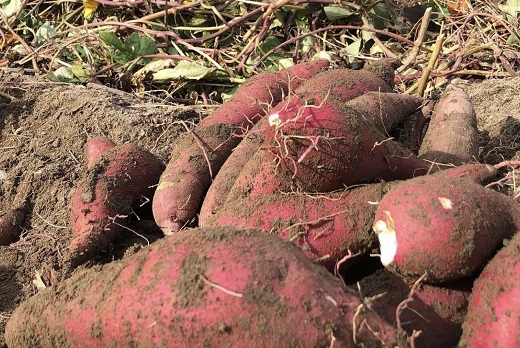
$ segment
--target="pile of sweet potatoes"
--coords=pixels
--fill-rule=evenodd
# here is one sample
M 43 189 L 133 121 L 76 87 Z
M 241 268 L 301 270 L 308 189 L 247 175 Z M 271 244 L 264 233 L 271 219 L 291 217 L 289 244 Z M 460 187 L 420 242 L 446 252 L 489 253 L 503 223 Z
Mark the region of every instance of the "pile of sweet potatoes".
M 274 73 L 264 73 L 250 80 L 216 111 L 173 143 L 172 159 L 165 167 L 153 154 L 132 144 L 116 145 L 108 138 L 93 138 L 86 145 L 86 171 L 71 201 L 71 226 L 74 235 L 68 254 L 73 268 L 109 248 L 129 220 L 150 205 L 157 225 L 165 236 L 145 250 L 123 260 L 85 270 L 25 301 L 13 314 L 5 331 L 9 347 L 81 346 L 86 347 L 185 347 L 189 346 L 234 347 L 354 347 L 420 347 L 489 346 L 515 345 L 519 335 L 520 306 L 518 282 L 520 207 L 515 199 L 484 186 L 497 178 L 497 167 L 479 163 L 476 115 L 465 91 L 450 84 L 429 115 L 422 114 L 423 98 L 393 92 L 395 61 L 381 60 L 361 70 L 327 69 L 327 61 L 308 62 Z M 394 128 L 413 123 L 412 117 L 417 117 L 410 142 L 400 141 Z M 514 239 L 498 253 L 505 240 Z

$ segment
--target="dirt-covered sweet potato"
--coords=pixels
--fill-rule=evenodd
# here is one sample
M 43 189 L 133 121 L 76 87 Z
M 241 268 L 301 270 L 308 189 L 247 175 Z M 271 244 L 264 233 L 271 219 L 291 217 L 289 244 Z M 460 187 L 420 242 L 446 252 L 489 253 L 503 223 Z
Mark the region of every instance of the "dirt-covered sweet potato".
M 71 211 L 70 218 L 73 238 L 69 247 L 71 262 L 76 265 L 90 258 L 109 245 L 119 233 L 129 214 L 142 203 L 152 198 L 154 188 L 164 167 L 160 160 L 153 154 L 132 144 L 127 144 L 114 147 L 104 153 L 90 169 L 86 171 L 71 200 Z
M 387 321 L 395 324 L 398 334 L 398 341 L 399 347 L 433 348 L 446 347 L 455 347 L 460 338 L 462 331 L 461 327 L 467 312 L 468 300 L 471 293 L 472 281 L 467 279 L 460 281 L 437 285 L 424 284 L 420 282 L 406 282 L 400 277 L 383 269 L 361 279 L 353 288 L 358 289 L 371 304 L 371 307 Z
M 228 199 L 228 195 L 245 166 L 258 150 L 263 141 L 263 132 L 268 125 L 266 117 L 258 122 L 245 134 L 243 139 L 226 160 L 220 169 L 205 195 L 203 201 L 199 214 L 199 226 L 203 226 L 203 221 L 205 221 L 215 214 Z
M 381 251 L 381 261 L 386 267 L 405 276 L 418 277 L 427 272 L 427 282 L 441 282 L 468 276 L 483 267 L 485 263 L 500 246 L 504 238 L 509 238 L 520 226 L 520 210 L 517 202 L 507 196 L 482 186 L 479 182 L 495 175 L 494 167 L 482 164 L 470 164 L 422 177 L 404 181 L 383 197 L 379 204 L 373 228 L 378 235 Z
M 479 150 L 479 144 L 476 114 L 468 95 L 459 87 L 453 85 L 449 85 L 444 92 L 440 100 L 435 106 L 429 122 L 428 128 L 425 134 L 419 149 L 419 156 L 424 159 L 440 163 L 459 165 L 474 161 L 478 158 Z
M 365 119 L 382 133 L 387 134 L 408 116 L 412 115 L 416 111 L 420 108 L 423 102 L 422 98 L 406 94 L 392 93 L 385 93 L 378 91 L 371 91 L 347 102 L 346 104 L 354 109 Z
M 515 347 L 519 345 L 520 328 L 520 234 L 516 233 L 514 237 L 491 259 L 474 283 L 472 294 L 469 303 L 468 312 L 463 325 L 463 332 L 460 347 Z
M 394 184 L 390 183 L 379 183 L 325 195 L 311 195 L 300 193 L 257 194 L 241 199 L 228 201 L 216 214 L 206 220 L 201 219 L 199 224 L 209 226 L 237 226 L 262 229 L 278 236 L 283 239 L 291 241 L 301 248 L 310 259 L 317 261 L 330 269 L 334 269 L 335 263 L 350 252 L 364 254 L 369 253 L 377 244 L 377 236 L 370 231 L 377 207 L 373 203 L 380 200 L 383 196 Z
M 292 245 L 261 231 L 227 228 L 191 229 L 169 236 L 154 243 L 148 248 L 120 261 L 78 272 L 63 282 L 40 292 L 20 305 L 13 313 L 7 325 L 5 337 L 8 345 L 16 348 L 51 347 L 237 347 L 353 347 L 355 342 L 371 347 L 395 346 L 395 330 L 374 312 L 363 306 L 356 293 L 343 287 L 340 282 L 323 268 L 314 264 Z
M 201 205 L 203 196 L 225 161 L 243 137 L 239 136 L 243 134 L 285 96 L 305 80 L 322 70 L 328 65 L 328 61 L 313 61 L 296 65 L 286 70 L 270 73 L 265 73 L 251 79 L 245 84 L 227 101 L 216 111 L 207 117 L 194 129 L 180 137 L 175 143 L 171 155 L 171 159 L 161 179 L 153 200 L 153 213 L 156 222 L 165 234 L 177 232 L 195 219 Z
M 87 169 L 91 169 L 104 153 L 117 145 L 109 138 L 100 136 L 98 137 L 94 137 L 88 140 L 86 146 L 85 154 L 86 158 L 86 163 Z
M 279 173 L 287 173 L 292 176 L 300 189 L 309 192 L 327 192 L 356 184 L 373 182 L 380 179 L 387 180 L 405 179 L 426 174 L 429 170 L 429 164 L 415 157 L 408 149 L 384 135 L 353 108 L 327 95 L 307 94 L 293 97 L 274 108 L 268 116 L 271 126 L 265 133 L 265 145 L 271 154 L 271 160 L 277 161 Z
M 385 93 L 392 92 L 392 87 L 382 78 L 376 73 L 363 69 L 359 70 L 345 69 L 332 69 L 315 75 L 300 86 L 294 90 L 294 94 L 299 95 L 317 94 L 322 96 L 327 95 L 332 98 L 346 102 L 366 93 L 370 91 L 377 91 Z
M 279 102 L 301 84 L 328 67 L 330 63 L 326 60 L 317 60 L 298 64 L 286 69 L 275 72 L 265 72 L 250 78 L 244 83 L 230 99 L 226 100 L 220 108 L 202 120 L 200 125 L 205 126 L 219 124 L 223 124 L 234 125 L 238 127 L 246 128 L 255 123 L 266 114 L 268 110 Z
M 25 213 L 23 209 L 19 208 L 19 209 L 10 210 L 2 213 L 0 213 L 0 245 L 8 245 L 13 242 L 19 238 L 22 231 L 23 224 L 25 217 Z

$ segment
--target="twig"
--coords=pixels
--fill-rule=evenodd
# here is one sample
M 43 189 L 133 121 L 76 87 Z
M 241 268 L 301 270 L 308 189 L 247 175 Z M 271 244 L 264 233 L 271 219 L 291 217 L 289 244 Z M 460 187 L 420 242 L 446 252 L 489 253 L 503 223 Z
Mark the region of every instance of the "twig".
M 283 47 L 287 45 L 291 44 L 308 36 L 315 35 L 325 31 L 336 30 L 359 30 L 363 31 L 372 32 L 379 34 L 413 45 L 413 41 L 412 41 L 397 34 L 393 33 L 383 30 L 379 30 L 371 27 L 346 25 L 332 25 L 326 27 L 320 28 L 313 31 L 308 32 L 292 38 L 278 45 L 270 50 L 261 57 L 258 62 L 254 65 L 253 70 L 258 68 L 259 65 L 265 60 L 273 53 Z M 426 49 L 423 46 L 422 49 Z
M 432 9 L 430 6 L 425 11 L 418 34 L 410 54 L 403 62 L 402 66 L 398 68 L 397 72 L 402 72 L 406 70 L 410 65 L 414 63 L 416 59 L 424 40 L 430 21 Z
M 41 72 L 37 64 L 35 51 L 26 43 L 24 39 L 17 34 L 12 28 L 8 21 L 8 19 L 2 10 L 1 12 L 0 10 L 0 15 L 5 23 L 6 27 L 13 37 L 24 47 L 28 54 L 32 56 L 31 62 L 32 62 L 33 68 L 39 75 Z
M 499 163 L 494 165 L 494 166 L 496 169 L 500 169 L 504 167 L 509 166 L 513 167 L 520 166 L 520 161 L 503 161 Z
M 437 38 L 434 48 L 427 66 L 423 71 L 423 73 L 419 81 L 417 91 L 418 89 L 418 95 L 422 97 L 426 88 L 430 74 L 433 70 L 437 61 L 438 57 L 443 45 L 444 39 L 445 39 L 444 34 L 440 34 Z
M 398 56 L 385 46 L 382 41 L 378 38 L 375 32 L 369 30 L 369 34 L 371 38 L 379 48 L 381 48 L 387 57 L 394 59 L 398 59 Z M 364 26 L 372 28 L 370 24 L 366 15 L 362 15 L 361 18 Z

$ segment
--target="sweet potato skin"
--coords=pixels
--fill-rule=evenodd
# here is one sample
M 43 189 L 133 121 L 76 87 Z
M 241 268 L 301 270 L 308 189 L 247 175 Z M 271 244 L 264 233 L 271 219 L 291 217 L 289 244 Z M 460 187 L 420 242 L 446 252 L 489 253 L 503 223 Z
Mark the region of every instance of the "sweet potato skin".
M 206 221 L 221 208 L 224 203 L 229 200 L 228 196 L 237 179 L 248 162 L 258 150 L 263 142 L 263 131 L 268 126 L 267 119 L 265 118 L 255 124 L 244 136 L 244 138 L 232 152 L 220 169 L 205 195 L 203 201 L 199 214 L 199 226 L 204 226 L 204 222 Z
M 204 193 L 210 185 L 212 178 L 223 164 L 228 155 L 240 140 L 234 133 L 235 128 L 222 124 L 203 127 L 197 127 L 190 132 L 183 134 L 179 140 L 175 142 L 171 155 L 172 159 L 166 167 L 160 178 L 159 184 L 154 195 L 152 205 L 154 219 L 165 235 L 171 234 L 190 224 L 199 210 Z
M 364 254 L 368 253 L 377 243 L 377 236 L 371 232 L 371 225 L 375 216 L 376 206 L 369 203 L 378 201 L 396 184 L 390 183 L 378 183 L 331 194 L 311 196 L 306 194 L 291 193 L 260 195 L 252 195 L 242 199 L 228 201 L 219 212 L 206 221 L 201 219 L 200 224 L 211 226 L 235 226 L 261 229 L 276 235 L 285 240 L 291 241 L 303 250 L 308 257 L 332 270 L 337 262 L 349 252 Z
M 392 92 L 392 87 L 379 76 L 373 72 L 363 69 L 359 70 L 343 69 L 334 69 L 317 74 L 295 89 L 295 95 L 315 95 L 323 97 L 327 96 L 342 101 L 349 101 L 369 91 Z
M 399 347 L 408 347 L 414 331 L 421 333 L 413 338 L 414 347 L 421 348 L 455 347 L 459 341 L 462 331 L 461 327 L 467 312 L 468 300 L 470 296 L 472 282 L 467 280 L 443 284 L 438 286 L 426 284 L 416 284 L 405 282 L 402 278 L 383 269 L 362 279 L 355 287 L 359 286 L 366 298 L 372 298 L 371 307 L 387 321 L 393 323 L 397 323 L 397 313 L 399 317 L 399 323 L 401 327 L 398 329 Z
M 472 174 L 477 176 L 477 181 L 482 179 L 483 173 L 494 174 L 489 165 L 468 165 L 466 172 L 459 167 L 430 175 L 405 181 L 384 196 L 379 205 L 374 224 L 374 230 L 379 236 L 381 248 L 381 260 L 389 269 L 402 275 L 417 278 L 427 272 L 427 282 L 440 282 L 452 280 L 471 275 L 480 268 L 499 247 L 504 238 L 508 238 L 517 230 L 519 211 L 516 203 L 509 197 L 475 183 L 475 180 L 465 178 L 464 174 Z M 480 166 L 481 171 L 474 170 Z
M 142 197 L 152 198 L 154 188 L 164 167 L 161 161 L 151 153 L 132 144 L 127 144 L 114 147 L 106 152 L 84 176 L 71 200 L 71 212 L 70 216 L 73 238 L 69 247 L 71 261 L 74 266 L 90 258 L 109 245 L 118 234 L 126 218 L 141 201 Z
M 271 126 L 265 133 L 265 145 L 271 154 L 271 160 L 279 162 L 278 171 L 292 176 L 300 189 L 309 192 L 328 192 L 355 184 L 375 182 L 379 179 L 388 180 L 398 180 L 426 174 L 430 166 L 425 162 L 415 157 L 407 148 L 385 136 L 366 120 L 354 109 L 330 97 L 322 97 L 312 94 L 308 95 L 294 96 L 286 102 L 282 102 L 270 112 Z
M 385 93 L 378 91 L 370 91 L 345 103 L 355 109 L 358 113 L 383 134 L 387 134 L 408 116 L 412 114 L 420 107 L 423 102 L 422 98 L 410 95 L 395 93 Z
M 91 169 L 104 153 L 117 145 L 109 138 L 100 136 L 92 138 L 87 141 L 85 155 L 86 159 L 86 163 L 87 169 Z
M 517 347 L 520 333 L 520 234 L 516 233 L 514 237 L 491 259 L 475 282 L 469 304 L 468 312 L 463 327 L 463 332 L 460 347 Z
M 479 153 L 479 145 L 476 114 L 468 95 L 459 87 L 450 84 L 446 89 L 438 103 L 435 106 L 426 132 L 419 150 L 419 155 L 421 158 L 440 163 L 459 165 L 477 160 Z
M 372 311 L 354 318 L 354 313 L 361 302 L 353 291 L 348 291 L 327 271 L 311 262 L 293 246 L 263 232 L 234 229 L 193 229 L 158 240 L 151 247 L 121 261 L 79 272 L 53 288 L 45 289 L 18 307 L 13 314 L 6 328 L 6 342 L 13 347 L 157 347 L 274 347 L 278 346 L 329 347 L 333 338 L 340 346 L 353 347 L 353 319 L 357 324 L 357 340 L 369 346 L 380 346 L 380 339 L 391 346 L 395 341 L 395 331 Z M 372 329 L 380 334 L 379 338 L 360 324 L 365 319 Z

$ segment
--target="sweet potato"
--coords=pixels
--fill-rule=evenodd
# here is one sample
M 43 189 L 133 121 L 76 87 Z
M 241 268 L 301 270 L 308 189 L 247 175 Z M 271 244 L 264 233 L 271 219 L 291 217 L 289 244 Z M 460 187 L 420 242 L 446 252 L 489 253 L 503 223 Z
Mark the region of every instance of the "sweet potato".
M 219 210 L 222 205 L 228 200 L 228 195 L 244 167 L 258 150 L 263 141 L 263 130 L 268 126 L 267 119 L 265 118 L 258 122 L 244 136 L 244 138 L 227 159 L 220 169 L 205 195 L 203 201 L 199 214 L 199 226 L 203 226 L 203 222 L 208 219 Z
M 0 213 L 0 245 L 8 245 L 10 244 L 19 238 L 22 230 L 22 226 L 25 218 L 25 214 L 24 210 L 20 208 L 4 212 L 5 213 Z
M 226 202 L 260 194 L 269 194 L 283 192 L 291 192 L 297 189 L 293 182 L 292 178 L 284 172 L 280 172 L 277 168 L 277 164 L 271 157 L 266 149 L 260 148 L 249 160 L 241 170 L 232 186 L 228 192 Z
M 356 110 L 365 119 L 382 133 L 387 134 L 408 116 L 409 116 L 419 109 L 423 101 L 421 98 L 410 95 L 395 93 L 383 93 L 379 92 L 368 92 L 345 103 Z
M 389 183 L 379 183 L 331 194 L 311 196 L 306 194 L 291 193 L 262 195 L 253 195 L 246 198 L 227 202 L 213 217 L 206 221 L 201 219 L 200 224 L 211 226 L 236 226 L 263 229 L 277 235 L 283 239 L 292 241 L 303 250 L 308 257 L 319 262 L 328 268 L 333 269 L 337 261 L 350 252 L 365 254 L 377 245 L 377 236 L 371 232 L 371 226 L 375 216 L 376 206 L 369 203 L 378 201 L 395 184 Z
M 315 74 L 328 65 L 327 61 L 314 61 L 297 65 L 285 70 L 274 73 L 266 73 L 252 79 L 240 88 L 232 98 L 227 101 L 215 112 L 206 118 L 192 131 L 179 138 L 174 145 L 171 156 L 171 160 L 162 176 L 153 200 L 153 210 L 155 221 L 165 234 L 170 234 L 180 230 L 194 219 L 202 203 L 202 199 L 210 184 L 224 162 L 241 140 L 237 135 L 245 133 L 246 129 L 256 122 L 265 114 L 270 106 L 277 103 L 291 90 L 295 88 L 305 79 Z
M 295 247 L 273 236 L 254 230 L 212 228 L 191 230 L 169 236 L 152 244 L 149 248 L 121 261 L 78 272 L 68 279 L 52 288 L 46 289 L 21 304 L 13 313 L 6 327 L 5 339 L 10 347 L 180 347 L 352 347 L 355 341 L 371 347 L 395 345 L 395 330 L 375 313 L 363 307 L 355 292 L 342 287 L 340 282 L 324 269 L 312 263 Z
M 459 165 L 473 161 L 477 159 L 479 154 L 479 146 L 476 115 L 468 95 L 460 88 L 450 84 L 446 89 L 438 103 L 435 106 L 426 132 L 419 150 L 419 156 L 424 159 L 445 164 L 450 164 Z
M 346 101 L 351 100 L 369 91 L 392 92 L 392 87 L 379 76 L 373 72 L 363 69 L 359 70 L 343 69 L 335 69 L 322 72 L 309 79 L 293 91 L 297 95 L 305 95 L 314 94 L 323 97 L 327 96 L 342 101 Z
M 198 127 L 183 135 L 175 142 L 171 153 L 172 159 L 161 176 L 159 185 L 155 193 L 152 206 L 154 218 L 157 224 L 166 235 L 176 232 L 190 224 L 199 210 L 203 196 L 210 184 L 213 176 L 217 173 L 227 157 L 237 145 L 239 138 L 234 134 L 235 128 L 224 124 L 217 124 L 203 127 Z
M 224 123 L 222 124 L 234 125 L 238 128 L 244 129 L 255 123 L 266 114 L 267 110 L 282 100 L 282 98 L 288 94 L 302 83 L 329 66 L 329 62 L 325 60 L 318 60 L 298 64 L 285 70 L 281 70 L 276 72 L 267 72 L 260 74 L 248 79 L 237 91 L 232 97 L 228 100 L 216 111 L 201 121 L 201 126 L 206 126 Z
M 429 171 L 429 165 L 416 157 L 402 145 L 385 136 L 366 120 L 354 109 L 330 97 L 322 98 L 315 94 L 294 96 L 272 110 L 269 116 L 271 127 L 267 129 L 265 136 L 265 144 L 272 155 L 272 159 L 279 162 L 279 173 L 289 173 L 301 190 L 309 192 L 327 192 L 355 184 L 373 182 L 380 179 L 387 180 L 404 179 L 425 174 Z
M 86 146 L 86 163 L 87 169 L 91 169 L 104 153 L 117 145 L 110 139 L 106 137 L 98 136 L 100 137 L 95 137 L 88 140 Z
M 516 233 L 514 237 L 491 259 L 475 282 L 469 304 L 468 312 L 463 327 L 463 333 L 460 347 L 517 347 L 519 343 L 520 329 L 520 234 Z
M 385 270 L 378 270 L 373 274 L 363 278 L 354 288 L 359 289 L 366 299 L 370 299 L 371 307 L 387 321 L 391 323 L 396 323 L 399 341 L 399 347 L 433 348 L 446 347 L 456 347 L 462 332 L 462 325 L 467 311 L 468 299 L 471 293 L 471 280 L 464 279 L 463 281 L 454 282 L 437 286 L 419 283 L 415 284 L 405 282 L 400 277 Z
M 71 263 L 76 265 L 92 257 L 111 243 L 121 230 L 121 225 L 136 206 L 140 204 L 145 199 L 151 199 L 154 187 L 157 183 L 164 166 L 153 154 L 132 144 L 126 144 L 113 147 L 102 155 L 91 169 L 87 171 L 79 184 L 71 201 L 71 212 L 70 216 L 73 239 L 69 247 Z
M 427 272 L 427 282 L 439 282 L 452 280 L 471 275 L 481 267 L 501 245 L 503 239 L 511 236 L 520 226 L 520 210 L 517 203 L 509 197 L 480 185 L 478 181 L 495 176 L 495 170 L 492 166 L 481 164 L 471 164 L 426 176 L 405 181 L 384 196 L 378 207 L 373 228 L 380 240 L 382 264 L 400 274 L 416 278 Z

